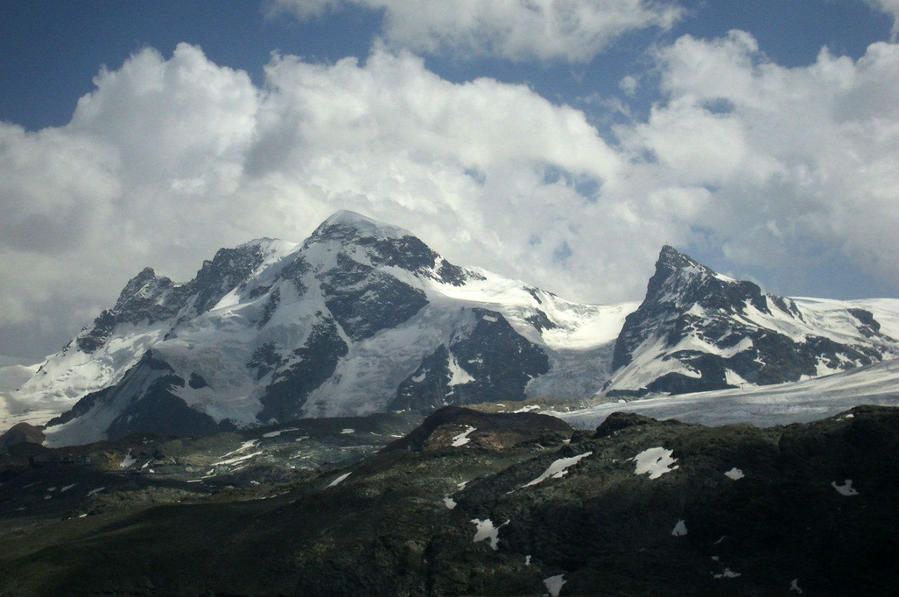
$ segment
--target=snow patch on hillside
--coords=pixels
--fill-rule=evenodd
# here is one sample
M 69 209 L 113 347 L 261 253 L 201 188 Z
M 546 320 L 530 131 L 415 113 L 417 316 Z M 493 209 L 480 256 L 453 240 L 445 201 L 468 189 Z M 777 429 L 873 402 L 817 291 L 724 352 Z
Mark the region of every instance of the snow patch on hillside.
M 538 484 L 549 478 L 563 478 L 568 472 L 568 468 L 577 464 L 584 458 L 592 455 L 592 450 L 581 454 L 567 458 L 557 459 L 539 476 L 521 487 L 530 487 Z

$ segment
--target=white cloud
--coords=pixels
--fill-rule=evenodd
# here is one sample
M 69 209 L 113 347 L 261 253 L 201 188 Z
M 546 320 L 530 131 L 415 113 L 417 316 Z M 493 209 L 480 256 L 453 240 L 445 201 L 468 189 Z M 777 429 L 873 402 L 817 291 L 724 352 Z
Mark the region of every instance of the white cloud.
M 866 4 L 870 5 L 872 8 L 888 15 L 893 19 L 892 32 L 893 42 L 899 35 L 899 0 L 864 0 Z
M 589 62 L 612 42 L 628 32 L 653 27 L 668 29 L 679 20 L 683 11 L 676 3 L 661 0 L 464 0 L 317 0 L 311 3 L 306 0 L 275 0 L 274 12 L 292 12 L 302 20 L 319 17 L 325 10 L 354 5 L 384 12 L 383 36 L 391 45 L 424 54 L 449 53 L 464 57 L 491 55 L 515 61 L 534 59 L 548 61 Z
M 786 270 L 788 261 L 798 259 L 797 251 L 817 246 L 836 248 L 846 262 L 862 265 L 869 272 L 899 285 L 899 241 L 895 231 L 899 222 L 899 74 L 899 44 L 875 43 L 857 62 L 822 50 L 813 65 L 787 69 L 768 60 L 748 33 L 733 30 L 726 38 L 708 41 L 685 36 L 657 53 L 665 102 L 655 105 L 647 122 L 617 129 L 626 148 L 634 156 L 652 155 L 655 159 L 638 159 L 634 167 L 660 186 L 709 188 L 712 192 L 695 224 L 711 229 L 734 263 Z
M 633 75 L 627 75 L 619 81 L 619 87 L 626 95 L 630 96 L 634 95 L 639 85 L 639 81 Z
M 215 250 L 264 235 L 300 240 L 335 209 L 348 208 L 409 228 L 456 263 L 481 265 L 580 300 L 611 301 L 639 299 L 660 245 L 721 244 L 732 271 L 761 264 L 786 276 L 801 249 L 813 265 L 825 259 L 807 247 L 837 247 L 843 258 L 899 285 L 899 87 L 899 45 L 876 43 L 857 61 L 822 52 L 811 66 L 788 69 L 768 61 L 749 34 L 734 32 L 720 40 L 680 39 L 655 54 L 662 98 L 646 119 L 615 128 L 621 145 L 609 146 L 580 110 L 550 102 L 526 87 L 483 78 L 461 84 L 443 80 L 412 54 L 376 49 L 364 64 L 349 58 L 330 65 L 307 63 L 293 56 L 275 57 L 267 67 L 265 88 L 256 88 L 245 73 L 211 63 L 197 47 L 181 44 L 168 59 L 151 49 L 140 51 L 117 70 L 101 72 L 66 126 L 31 132 L 0 122 L 0 274 L 5 292 L 0 295 L 0 353 L 36 356 L 54 349 L 113 300 L 127 279 L 147 264 L 177 280 L 188 279 Z
M 294 57 L 275 57 L 268 67 L 266 89 L 256 89 L 245 73 L 212 64 L 198 48 L 181 43 L 167 60 L 152 48 L 138 52 L 116 71 L 103 71 L 95 78 L 96 90 L 80 99 L 70 124 L 31 133 L 11 124 L 0 124 L 0 199 L 5 214 L 0 242 L 0 274 L 8 291 L 0 299 L 0 329 L 5 337 L 22 339 L 7 354 L 28 354 L 57 348 L 63 339 L 53 334 L 51 347 L 42 333 L 25 335 L 41 326 L 69 336 L 112 302 L 126 279 L 148 264 L 177 280 L 188 279 L 217 248 L 265 235 L 300 240 L 336 208 L 350 208 L 410 228 L 456 261 L 487 266 L 559 290 L 598 297 L 591 278 L 617 279 L 626 265 L 594 263 L 597 243 L 627 234 L 604 214 L 623 207 L 579 194 L 578 189 L 613 186 L 622 163 L 578 109 L 552 104 L 526 87 L 482 79 L 454 85 L 427 70 L 420 58 L 376 50 L 364 65 L 350 58 L 331 65 L 308 64 Z M 566 241 L 575 249 L 561 276 L 552 260 Z M 641 274 L 609 293 L 630 294 L 643 283 Z M 647 240 L 643 259 L 649 260 L 656 247 Z

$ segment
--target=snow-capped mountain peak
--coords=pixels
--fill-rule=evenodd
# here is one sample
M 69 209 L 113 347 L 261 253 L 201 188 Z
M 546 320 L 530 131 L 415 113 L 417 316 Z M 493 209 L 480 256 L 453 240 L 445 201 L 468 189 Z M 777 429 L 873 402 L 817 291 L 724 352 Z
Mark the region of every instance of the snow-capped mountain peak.
M 48 444 L 77 443 L 138 430 L 170 433 L 174 418 L 191 423 L 176 427 L 179 432 L 259 424 L 312 416 L 328 416 L 405 409 L 427 412 L 444 405 L 549 395 L 578 396 L 597 392 L 605 378 L 611 344 L 629 307 L 579 305 L 527 285 L 481 270 L 453 265 L 409 232 L 344 210 L 329 217 L 301 244 L 263 238 L 218 252 L 200 268 L 195 278 L 179 285 L 147 268 L 129 281 L 115 305 L 105 311 L 64 350 L 48 359 L 39 373 L 21 388 L 22 396 L 33 402 L 75 406 L 47 428 Z
M 338 210 L 322 222 L 311 234 L 309 240 L 311 242 L 325 238 L 347 239 L 356 238 L 365 238 L 380 239 L 409 237 L 413 236 L 409 231 L 389 224 L 383 223 L 350 210 Z
M 663 248 L 642 304 L 592 305 L 575 303 L 524 283 L 480 269 L 454 265 L 408 231 L 343 210 L 324 221 L 303 243 L 264 238 L 217 251 L 188 282 L 176 283 L 147 267 L 128 281 L 117 300 L 60 352 L 51 356 L 8 402 L 43 412 L 65 412 L 50 422 L 44 432 L 49 446 L 81 443 L 135 432 L 196 433 L 306 418 L 404 410 L 426 413 L 448 404 L 518 401 L 527 398 L 572 398 L 673 393 L 792 381 L 880 361 L 899 353 L 899 301 L 827 301 L 785 298 L 762 292 L 757 285 L 722 276 L 669 246 Z
M 615 346 L 612 367 L 615 372 L 606 389 L 609 395 L 643 395 L 647 393 L 678 393 L 792 381 L 880 361 L 899 352 L 899 343 L 881 330 L 873 314 L 862 306 L 849 303 L 831 304 L 830 310 L 810 309 L 791 299 L 763 292 L 756 284 L 723 276 L 666 245 L 661 251 L 644 300 L 638 309 L 627 317 Z
M 707 309 L 742 310 L 747 302 L 762 311 L 768 312 L 769 308 L 761 290 L 756 284 L 746 281 L 739 281 L 717 273 L 710 268 L 701 264 L 670 246 L 666 245 L 661 250 L 654 273 L 649 282 L 644 303 L 655 304 L 671 304 L 678 306 L 697 304 Z

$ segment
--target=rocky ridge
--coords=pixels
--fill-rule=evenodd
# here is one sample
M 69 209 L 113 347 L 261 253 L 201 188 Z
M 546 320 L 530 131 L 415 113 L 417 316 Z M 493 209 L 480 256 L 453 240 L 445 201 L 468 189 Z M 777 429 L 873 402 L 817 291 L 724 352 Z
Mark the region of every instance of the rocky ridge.
M 899 341 L 885 332 L 871 311 L 855 304 L 786 298 L 764 292 L 753 282 L 734 280 L 720 274 L 667 246 L 662 249 L 642 305 L 627 317 L 615 344 L 612 363 L 613 374 L 606 387 L 608 396 L 641 396 L 652 393 L 678 394 L 744 386 L 756 386 L 790 382 L 872 364 L 899 355 Z

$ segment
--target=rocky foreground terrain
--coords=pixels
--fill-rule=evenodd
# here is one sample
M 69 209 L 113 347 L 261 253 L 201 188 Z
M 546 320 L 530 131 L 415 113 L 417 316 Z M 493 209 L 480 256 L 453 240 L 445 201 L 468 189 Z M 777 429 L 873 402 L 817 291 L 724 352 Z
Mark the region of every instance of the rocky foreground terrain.
M 893 564 L 899 545 L 899 410 L 864 406 L 815 423 L 764 428 L 741 425 L 710 427 L 649 419 L 635 414 L 611 414 L 596 430 L 576 431 L 557 418 L 531 413 L 506 414 L 447 407 L 423 420 L 410 415 L 310 420 L 277 427 L 174 439 L 140 435 L 79 447 L 48 449 L 38 445 L 40 430 L 19 428 L 0 458 L 0 595 L 102 594 L 126 595 L 887 595 L 899 588 L 899 569 Z

